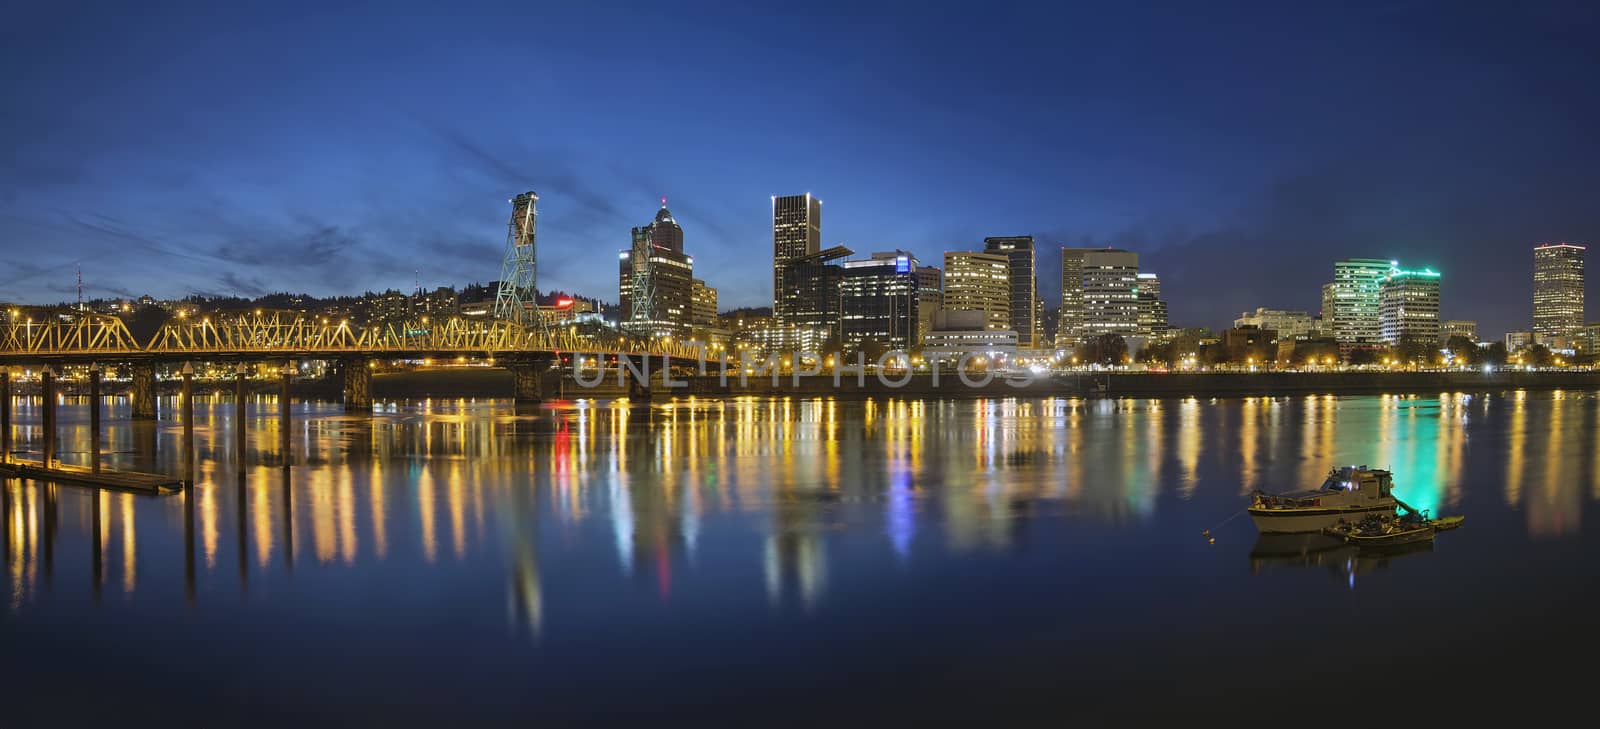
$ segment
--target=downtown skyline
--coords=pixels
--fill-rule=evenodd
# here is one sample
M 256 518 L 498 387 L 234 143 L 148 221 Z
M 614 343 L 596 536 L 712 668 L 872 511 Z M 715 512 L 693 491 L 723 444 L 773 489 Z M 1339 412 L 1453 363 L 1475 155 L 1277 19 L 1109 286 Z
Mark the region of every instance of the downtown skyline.
M 809 190 L 828 203 L 821 244 L 858 251 L 905 249 L 931 263 L 948 251 L 981 249 L 985 236 L 1035 235 L 1041 298 L 1058 306 L 1060 247 L 1113 246 L 1135 251 L 1160 275 L 1174 324 L 1218 325 L 1256 307 L 1316 310 L 1329 261 L 1355 257 L 1395 258 L 1442 271 L 1449 285 L 1444 317 L 1477 320 L 1485 332 L 1526 329 L 1531 315 L 1531 246 L 1551 241 L 1589 242 L 1600 223 L 1582 184 L 1600 149 L 1575 121 L 1600 108 L 1588 79 L 1596 60 L 1581 40 L 1591 13 L 1462 11 L 1440 20 L 1429 4 L 1316 11 L 1211 10 L 1207 23 L 1253 23 L 1225 44 L 1189 28 L 1198 18 L 1149 10 L 995 10 L 960 23 L 867 10 L 789 18 L 761 39 L 740 31 L 767 26 L 728 7 L 681 11 L 559 8 L 541 12 L 536 42 L 508 46 L 493 39 L 517 26 L 470 13 L 432 23 L 331 12 L 301 30 L 305 51 L 273 67 L 242 59 L 277 56 L 277 25 L 238 9 L 212 9 L 188 18 L 209 40 L 167 52 L 166 17 L 77 19 L 33 9 L 40 32 L 0 52 L 30 73 L 2 82 L 22 110 L 0 124 L 16 149 L 0 158 L 0 246 L 13 268 L 0 282 L 6 299 L 43 303 L 73 299 L 73 266 L 82 265 L 86 296 L 244 294 L 289 290 L 321 295 L 410 288 L 419 267 L 424 288 L 494 279 L 500 260 L 504 198 L 516 190 L 541 191 L 540 286 L 612 298 L 615 253 L 659 198 L 666 196 L 724 309 L 770 304 L 770 195 Z M 664 60 L 627 49 L 663 32 L 682 50 Z M 1356 41 L 1364 53 L 1329 64 L 1327 54 Z M 603 58 L 586 48 L 602 35 L 617 35 Z M 1002 37 L 1019 52 L 1003 57 L 985 50 Z M 772 112 L 797 99 L 806 111 L 796 116 Z M 1155 46 L 1185 64 L 1150 61 Z M 1045 27 L 1070 37 L 1043 45 Z M 938 42 L 976 32 L 980 42 Z M 783 40 L 800 51 L 765 53 Z

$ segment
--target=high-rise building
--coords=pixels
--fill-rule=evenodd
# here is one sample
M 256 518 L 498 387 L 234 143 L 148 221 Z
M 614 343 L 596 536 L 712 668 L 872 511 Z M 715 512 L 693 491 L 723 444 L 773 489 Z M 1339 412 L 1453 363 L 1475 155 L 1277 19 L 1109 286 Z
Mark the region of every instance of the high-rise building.
M 1059 346 L 1071 346 L 1084 339 L 1105 334 L 1116 334 L 1124 336 L 1141 336 L 1147 333 L 1141 328 L 1138 275 L 1138 254 L 1126 250 L 1106 248 L 1099 249 L 1063 248 L 1062 282 L 1063 301 L 1057 342 Z
M 797 258 L 786 259 L 779 269 L 780 299 L 783 305 L 784 316 L 774 315 L 774 326 L 779 328 L 792 327 L 825 331 L 827 340 L 836 338 L 839 331 L 840 283 L 844 270 L 834 262 L 854 254 L 852 250 L 843 246 L 835 246 L 828 249 Z
M 1332 308 L 1332 335 L 1342 345 L 1380 344 L 1383 340 L 1381 327 L 1380 304 L 1380 291 L 1382 283 L 1396 265 L 1394 261 L 1382 259 L 1357 258 L 1335 262 L 1334 279 L 1331 284 Z M 1324 326 L 1327 326 L 1328 312 L 1324 310 Z
M 1010 258 L 1004 254 L 952 251 L 944 253 L 944 284 L 943 309 L 954 311 L 984 311 L 988 329 L 993 330 L 1010 330 L 1013 320 L 1010 309 L 1012 299 Z
M 619 254 L 619 289 L 623 330 L 635 335 L 654 337 L 687 335 L 693 327 L 693 258 L 683 253 L 683 234 L 664 202 L 650 225 L 632 228 L 632 246 Z
M 1017 332 L 1019 346 L 1025 349 L 1042 345 L 1041 336 L 1040 308 L 1036 272 L 1035 240 L 1029 236 L 988 237 L 984 239 L 986 253 L 1004 254 L 1009 260 L 1008 279 L 1010 297 L 1009 312 L 1010 322 L 1008 328 Z
M 1443 343 L 1454 337 L 1464 337 L 1474 342 L 1478 341 L 1477 330 L 1477 322 L 1472 320 L 1449 320 L 1442 322 L 1439 342 Z
M 875 345 L 884 350 L 908 350 L 914 345 L 919 323 L 919 261 L 907 251 L 874 252 L 869 260 L 845 261 L 839 287 L 839 334 L 842 346 L 847 351 L 858 351 Z
M 1321 284 L 1321 307 L 1319 315 L 1323 322 L 1325 329 L 1331 329 L 1335 316 L 1336 287 L 1332 282 Z
M 940 268 L 932 266 L 922 266 L 917 269 L 918 289 L 918 333 L 916 342 L 919 346 L 924 342 L 928 333 L 933 329 L 935 315 L 943 308 L 943 273 Z
M 1537 246 L 1534 250 L 1533 333 L 1539 338 L 1571 336 L 1583 329 L 1585 276 L 1584 261 L 1585 247 L 1567 243 L 1554 243 Z
M 1139 309 L 1139 326 L 1142 334 L 1153 339 L 1164 339 L 1168 328 L 1168 317 L 1167 304 L 1161 297 L 1160 279 L 1155 273 L 1141 272 L 1137 274 L 1137 293 Z
M 1429 269 L 1415 271 L 1393 268 L 1380 285 L 1380 327 L 1383 340 L 1395 345 L 1407 340 L 1437 342 L 1440 332 L 1440 287 L 1439 274 Z
M 773 311 L 776 324 L 782 325 L 791 324 L 792 307 L 798 302 L 786 287 L 804 283 L 802 278 L 784 276 L 784 270 L 789 261 L 817 255 L 821 252 L 820 231 L 821 201 L 808 193 L 802 195 L 772 196 L 774 283 Z
M 691 321 L 694 326 L 699 327 L 716 326 L 718 317 L 718 290 L 714 287 L 707 286 L 703 279 L 693 279 L 691 291 Z
M 1276 332 L 1279 339 L 1291 340 L 1310 335 L 1313 325 L 1312 317 L 1306 312 L 1295 310 L 1278 310 L 1261 307 L 1252 312 L 1245 312 L 1233 323 L 1236 330 L 1249 327 Z

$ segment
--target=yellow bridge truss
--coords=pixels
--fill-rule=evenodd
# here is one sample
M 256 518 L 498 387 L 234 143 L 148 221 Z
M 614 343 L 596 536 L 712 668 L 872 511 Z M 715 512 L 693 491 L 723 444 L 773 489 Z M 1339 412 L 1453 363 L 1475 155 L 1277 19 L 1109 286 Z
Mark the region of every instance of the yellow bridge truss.
M 700 349 L 677 341 L 639 339 L 609 334 L 595 336 L 562 329 L 542 333 L 505 320 L 421 319 L 394 324 L 364 327 L 298 312 L 259 310 L 251 312 L 228 312 L 169 320 L 142 346 L 117 316 L 75 313 L 39 322 L 30 320 L 0 325 L 0 357 L 116 356 L 177 355 L 194 357 L 281 356 L 313 357 L 347 355 L 471 354 L 498 355 L 539 352 L 569 352 L 696 357 Z

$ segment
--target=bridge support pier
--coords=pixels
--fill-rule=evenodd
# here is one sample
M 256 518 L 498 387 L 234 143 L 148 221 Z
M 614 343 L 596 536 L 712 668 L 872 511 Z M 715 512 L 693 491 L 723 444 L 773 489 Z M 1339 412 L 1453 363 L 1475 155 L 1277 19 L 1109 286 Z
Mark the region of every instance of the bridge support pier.
M 343 407 L 346 412 L 370 412 L 372 407 L 370 388 L 372 370 L 367 359 L 363 357 L 353 357 L 340 360 L 343 377 Z
M 556 360 L 552 357 L 531 357 L 512 361 L 506 367 L 513 375 L 514 387 L 513 397 L 516 404 L 537 404 L 549 399 L 557 399 L 563 395 L 560 369 L 552 366 Z
M 101 406 L 100 383 L 101 372 L 98 366 L 92 366 L 88 372 L 89 384 L 89 400 L 91 443 L 91 468 L 93 473 L 98 474 L 101 469 L 101 441 L 100 410 Z
M 56 456 L 56 404 L 54 379 L 55 375 L 51 367 L 47 366 L 42 370 L 42 423 L 43 427 L 42 450 L 42 465 L 46 468 L 53 467 Z
M 10 462 L 12 444 L 11 435 L 11 393 L 9 368 L 0 368 L 0 462 Z
M 131 365 L 131 417 L 136 420 L 153 420 L 157 418 L 155 396 L 156 384 L 154 363 L 142 362 Z
M 660 378 L 660 371 L 652 371 L 652 363 L 649 355 L 630 356 L 626 355 L 618 355 L 618 372 L 626 380 L 627 398 L 634 403 L 647 403 L 651 400 L 656 383 Z M 660 364 L 665 365 L 664 359 Z

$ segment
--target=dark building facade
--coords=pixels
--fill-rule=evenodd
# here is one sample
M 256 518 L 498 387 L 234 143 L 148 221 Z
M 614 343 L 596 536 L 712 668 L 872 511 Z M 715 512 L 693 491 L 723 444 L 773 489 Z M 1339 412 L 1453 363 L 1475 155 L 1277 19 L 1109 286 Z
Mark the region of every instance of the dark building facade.
M 840 284 L 844 270 L 835 262 L 854 253 L 844 246 L 836 246 L 813 254 L 787 260 L 779 270 L 779 297 L 785 304 L 785 317 L 781 320 L 774 314 L 774 325 L 780 327 L 798 327 L 824 331 L 826 340 L 836 341 L 839 333 L 840 301 Z
M 897 251 L 873 253 L 870 259 L 845 262 L 839 286 L 839 336 L 842 349 L 847 353 L 874 347 L 889 350 L 909 350 L 918 342 L 921 268 L 917 259 L 907 251 Z
M 1036 271 L 1036 260 L 1034 240 L 1031 236 L 988 237 L 984 239 L 986 253 L 1005 255 L 1009 261 L 1010 315 L 1010 328 L 1017 332 L 1019 348 L 1043 347 L 1041 325 L 1042 306 L 1038 294 Z

